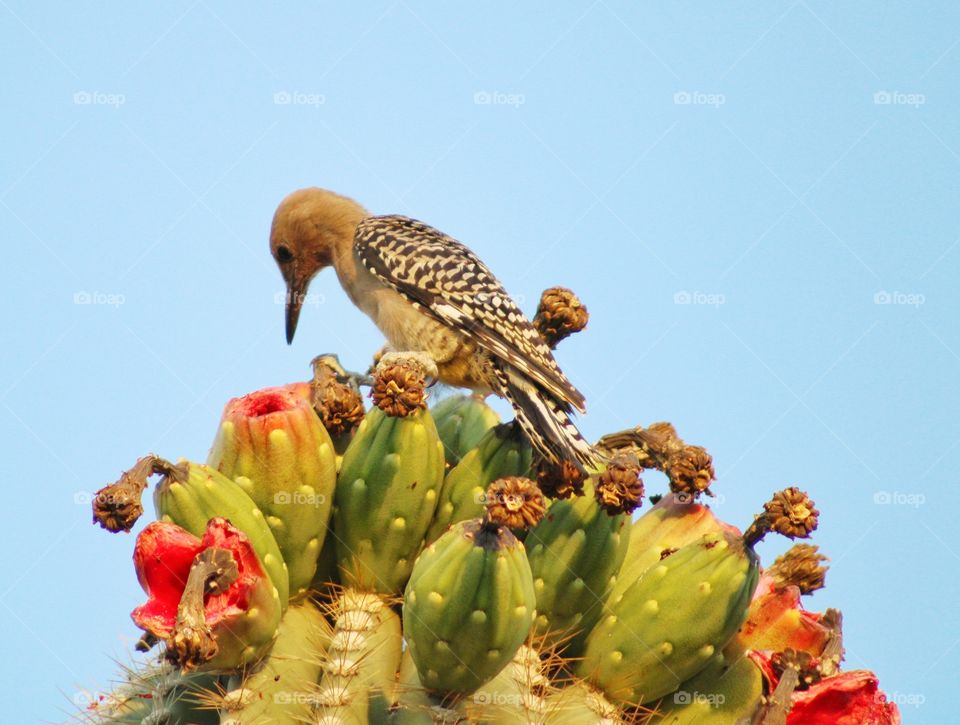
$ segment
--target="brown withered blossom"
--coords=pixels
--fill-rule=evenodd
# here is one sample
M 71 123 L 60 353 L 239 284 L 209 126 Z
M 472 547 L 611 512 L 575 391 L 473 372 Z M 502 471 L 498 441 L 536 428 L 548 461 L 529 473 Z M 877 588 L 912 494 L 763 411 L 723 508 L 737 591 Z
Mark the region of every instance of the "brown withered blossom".
M 374 404 L 388 415 L 394 417 L 404 417 L 409 416 L 426 407 L 425 373 L 418 365 L 403 363 L 395 363 L 380 368 L 375 372 L 371 395 Z
M 596 477 L 595 496 L 600 506 L 611 516 L 621 513 L 630 513 L 642 504 L 644 489 L 643 481 L 640 477 L 641 468 L 633 456 L 621 455 L 612 460 L 605 469 Z
M 819 513 L 808 495 L 796 487 L 790 487 L 774 494 L 773 498 L 764 505 L 764 512 L 757 517 L 744 534 L 744 540 L 751 545 L 762 539 L 767 532 L 774 531 L 792 539 L 799 538 L 808 538 L 817 526 Z
M 485 521 L 495 526 L 505 526 L 512 529 L 524 529 L 534 527 L 542 518 L 546 509 L 543 495 L 535 482 L 525 477 L 506 477 L 495 480 L 488 486 L 485 496 Z
M 589 317 L 587 309 L 571 290 L 561 287 L 554 287 L 546 290 L 542 293 L 533 324 L 544 340 L 551 348 L 555 348 L 560 341 L 573 334 L 582 330 L 586 327 Z
M 775 585 L 779 588 L 793 585 L 799 588 L 802 594 L 808 594 L 824 587 L 826 574 L 828 567 L 822 563 L 828 561 L 827 557 L 820 553 L 817 545 L 803 544 L 795 544 L 792 548 L 776 559 L 767 572 L 773 577 Z
M 586 476 L 581 469 L 569 461 L 564 461 L 559 464 L 553 463 L 542 458 L 537 469 L 537 484 L 545 496 L 554 499 L 566 499 L 572 496 L 583 496 Z

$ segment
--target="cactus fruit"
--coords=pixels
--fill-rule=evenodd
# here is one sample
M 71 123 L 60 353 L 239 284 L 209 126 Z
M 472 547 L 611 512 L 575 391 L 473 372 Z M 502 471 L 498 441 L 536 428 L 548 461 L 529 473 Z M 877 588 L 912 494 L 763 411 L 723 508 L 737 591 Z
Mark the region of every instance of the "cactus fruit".
M 390 595 L 401 593 L 413 567 L 415 558 L 422 547 L 436 507 L 443 474 L 443 452 L 430 413 L 413 404 L 405 417 L 389 415 L 377 406 L 368 412 L 344 454 L 335 499 L 334 525 L 340 574 L 344 583 Z M 403 370 L 388 368 L 380 374 L 381 381 L 393 372 L 401 377 L 383 384 L 385 404 L 397 413 L 410 402 L 402 395 L 388 395 L 389 385 L 408 381 Z
M 763 693 L 763 680 L 760 670 L 740 647 L 729 647 L 715 654 L 703 670 L 682 684 L 677 691 L 663 699 L 655 708 L 656 716 L 650 721 L 650 725 L 727 725 L 731 723 L 748 722 L 760 704 Z
M 433 522 L 427 535 L 427 542 L 436 540 L 451 524 L 481 516 L 484 509 L 484 494 L 488 485 L 498 478 L 513 476 L 527 476 L 530 472 L 532 457 L 532 449 L 516 422 L 495 426 L 487 431 L 476 447 L 468 451 L 446 475 L 440 491 L 439 502 Z
M 289 580 L 286 564 L 263 513 L 239 484 L 208 466 L 183 460 L 175 465 L 164 462 L 163 478 L 154 490 L 154 503 L 159 519 L 177 524 L 196 536 L 203 534 L 210 519 L 219 516 L 226 518 L 248 537 L 276 590 L 276 597 L 282 609 L 286 609 L 289 597 Z
M 288 568 L 290 595 L 295 597 L 306 592 L 316 570 L 318 557 L 326 535 L 336 480 L 336 464 L 333 443 L 311 406 L 293 390 L 293 386 L 261 390 L 230 401 L 225 408 L 218 433 L 208 459 L 208 464 L 239 484 L 264 514 Z
M 308 600 L 290 605 L 283 619 L 269 657 L 258 666 L 232 676 L 227 683 L 225 693 L 216 700 L 221 712 L 220 725 L 254 725 L 267 722 L 283 725 L 298 725 L 308 720 L 315 700 L 315 690 L 321 671 L 321 653 L 327 650 L 331 636 L 331 628 L 322 611 Z
M 432 407 L 431 412 L 436 424 L 439 437 L 443 444 L 445 459 L 449 466 L 455 466 L 467 452 L 475 448 L 487 432 L 501 421 L 499 415 L 477 395 L 453 395 L 445 398 Z
M 535 613 L 536 599 L 532 576 L 522 545 L 510 531 L 510 527 L 521 525 L 529 510 L 536 518 L 536 504 L 526 498 L 533 492 L 540 494 L 532 480 L 511 479 L 506 487 L 491 484 L 485 517 L 456 524 L 425 550 L 418 558 L 404 595 L 403 614 L 404 635 L 423 686 L 432 691 L 467 694 L 489 681 L 512 659 L 529 632 Z
M 712 656 L 730 642 L 747 616 L 748 607 L 759 578 L 759 561 L 752 547 L 771 530 L 792 538 L 808 536 L 816 528 L 818 512 L 807 496 L 793 487 L 775 494 L 741 538 L 730 531 L 705 535 L 700 541 L 684 546 L 641 575 L 618 599 L 609 603 L 609 613 L 589 635 L 584 659 L 578 663 L 578 673 L 601 687 L 612 698 L 626 704 L 642 705 L 676 690 L 683 681 L 694 676 L 708 664 Z
M 592 485 L 588 481 L 584 496 L 552 502 L 540 524 L 529 531 L 524 541 L 533 576 L 537 601 L 537 616 L 534 623 L 534 632 L 545 637 L 548 645 L 561 644 L 565 655 L 575 657 L 580 655 L 584 639 L 599 619 L 605 602 L 626 554 L 631 532 L 629 514 L 609 515 L 603 511 L 593 496 Z
M 621 568 L 610 594 L 610 599 L 616 599 L 649 568 L 660 561 L 664 553 L 671 551 L 698 540 L 705 534 L 722 531 L 724 526 L 714 515 L 708 507 L 695 502 L 691 498 L 671 493 L 662 497 L 653 508 L 635 521 L 631 526 L 628 548 Z
M 744 618 L 758 578 L 758 567 L 755 555 L 741 540 L 729 534 L 715 534 L 680 549 L 646 572 L 615 601 L 609 603 L 609 611 L 588 636 L 584 658 L 577 665 L 577 673 L 600 687 L 613 699 L 624 704 L 644 704 L 676 690 L 679 685 L 705 667 L 715 652 L 723 648 L 736 633 Z
M 133 611 L 132 618 L 139 627 L 166 644 L 166 658 L 186 670 L 228 671 L 257 662 L 272 642 L 280 620 L 280 607 L 273 587 L 246 536 L 223 518 L 212 518 L 201 540 L 178 526 L 164 522 L 151 522 L 138 537 L 134 554 L 134 562 L 139 580 L 149 600 Z

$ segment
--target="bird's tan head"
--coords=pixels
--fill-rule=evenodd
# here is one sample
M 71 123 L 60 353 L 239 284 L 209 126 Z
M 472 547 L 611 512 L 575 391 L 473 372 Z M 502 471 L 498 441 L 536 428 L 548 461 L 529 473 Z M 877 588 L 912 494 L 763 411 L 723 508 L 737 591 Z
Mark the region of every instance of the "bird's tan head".
M 305 295 L 311 281 L 319 271 L 330 265 L 349 264 L 353 240 L 357 225 L 368 213 L 353 200 L 330 191 L 318 188 L 305 188 L 289 194 L 279 205 L 273 219 L 270 238 L 271 253 L 278 265 L 287 287 L 286 318 L 286 335 L 288 343 L 292 342 Z

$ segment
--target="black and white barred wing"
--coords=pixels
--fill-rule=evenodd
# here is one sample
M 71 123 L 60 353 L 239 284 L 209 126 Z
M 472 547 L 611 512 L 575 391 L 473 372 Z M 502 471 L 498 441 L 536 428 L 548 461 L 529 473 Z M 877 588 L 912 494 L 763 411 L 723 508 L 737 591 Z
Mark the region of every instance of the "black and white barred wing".
M 477 256 L 457 240 L 421 222 L 402 216 L 381 216 L 364 219 L 357 227 L 355 246 L 364 267 L 415 305 L 438 320 L 473 337 L 480 346 L 542 387 L 558 400 L 584 410 L 584 397 L 566 378 L 560 370 L 549 348 L 506 292 L 501 284 Z

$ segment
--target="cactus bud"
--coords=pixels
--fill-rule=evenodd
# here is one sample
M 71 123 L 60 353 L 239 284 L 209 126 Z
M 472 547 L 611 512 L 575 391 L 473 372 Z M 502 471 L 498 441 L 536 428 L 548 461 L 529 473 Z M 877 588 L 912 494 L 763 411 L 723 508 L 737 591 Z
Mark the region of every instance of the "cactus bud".
M 374 377 L 374 382 L 371 392 L 371 398 L 376 406 L 391 417 L 407 417 L 426 407 L 425 373 L 419 366 L 403 363 L 395 363 L 379 368 Z

